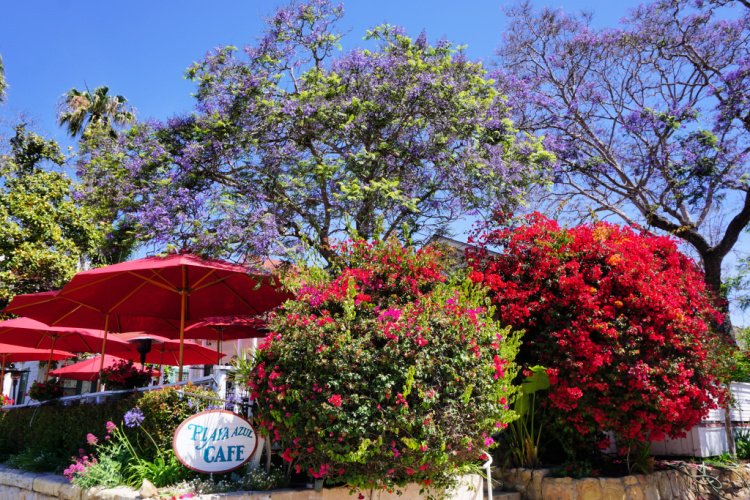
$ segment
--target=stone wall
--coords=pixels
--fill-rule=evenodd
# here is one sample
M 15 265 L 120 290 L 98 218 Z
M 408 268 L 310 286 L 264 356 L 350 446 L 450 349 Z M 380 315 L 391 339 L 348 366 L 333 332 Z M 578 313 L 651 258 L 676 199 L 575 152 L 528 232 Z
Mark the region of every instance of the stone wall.
M 678 470 L 665 470 L 646 475 L 633 475 L 616 478 L 587 478 L 575 479 L 567 477 L 552 477 L 549 469 L 513 469 L 506 471 L 496 471 L 496 479 L 502 481 L 505 488 L 520 492 L 523 499 L 534 500 L 687 500 L 697 500 L 701 498 L 713 498 L 742 499 L 750 498 L 750 466 L 744 465 L 733 469 L 713 469 L 701 470 L 697 467 L 688 467 Z
M 144 498 L 135 490 L 125 487 L 108 489 L 102 488 L 82 489 L 69 483 L 64 477 L 51 474 L 37 474 L 20 471 L 0 465 L 0 499 L 29 500 L 50 500 L 54 499 L 75 500 L 104 500 L 139 499 Z M 200 495 L 192 498 L 198 500 L 351 500 L 358 498 L 351 495 L 348 488 L 325 488 L 321 491 L 284 489 L 262 492 L 239 492 L 219 494 Z M 446 497 L 452 500 L 483 500 L 486 484 L 480 475 L 468 475 L 461 478 L 459 486 Z M 372 500 L 402 500 L 424 498 L 419 494 L 420 486 L 415 484 L 408 486 L 401 496 L 384 492 L 376 492 L 371 496 Z

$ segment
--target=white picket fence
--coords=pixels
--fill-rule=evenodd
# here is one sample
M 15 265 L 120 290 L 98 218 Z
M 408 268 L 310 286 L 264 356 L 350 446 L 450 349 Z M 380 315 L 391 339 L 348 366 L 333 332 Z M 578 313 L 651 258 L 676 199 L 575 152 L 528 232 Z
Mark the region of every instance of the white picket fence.
M 668 438 L 663 441 L 651 443 L 651 455 L 666 455 L 683 456 L 706 457 L 719 455 L 728 451 L 724 420 L 724 410 L 719 409 L 710 411 L 708 415 L 683 438 L 673 439 Z M 745 428 L 750 429 L 750 383 L 733 382 L 730 387 L 734 400 L 734 404 L 730 411 L 730 417 L 734 430 Z

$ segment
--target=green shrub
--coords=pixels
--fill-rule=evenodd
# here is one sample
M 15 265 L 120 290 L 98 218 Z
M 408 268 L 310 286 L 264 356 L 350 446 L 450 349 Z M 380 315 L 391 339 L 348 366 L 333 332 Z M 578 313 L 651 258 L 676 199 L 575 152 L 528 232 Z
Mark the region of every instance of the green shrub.
M 79 455 L 79 448 L 87 449 L 87 434 L 92 433 L 101 437 L 107 422 L 121 422 L 124 414 L 135 406 L 139 406 L 145 415 L 144 428 L 154 436 L 157 446 L 164 449 L 171 449 L 172 434 L 182 420 L 211 404 L 210 400 L 182 396 L 175 389 L 170 388 L 139 394 L 135 393 L 119 400 L 109 401 L 100 404 L 76 403 L 66 406 L 56 402 L 29 408 L 19 408 L 0 412 L 0 460 L 14 456 L 13 466 L 36 471 L 60 471 L 69 465 L 71 458 Z M 152 461 L 158 456 L 157 447 L 140 433 L 132 429 L 125 429 L 128 436 L 133 441 L 143 459 Z M 214 392 L 204 388 L 187 385 L 184 390 L 191 393 L 208 396 L 215 396 Z
M 178 391 L 171 387 L 144 393 L 134 406 L 140 408 L 145 417 L 141 425 L 144 431 L 151 435 L 153 441 L 146 438 L 144 433 L 130 433 L 128 437 L 133 437 L 136 447 L 143 458 L 147 460 L 154 460 L 158 455 L 158 449 L 171 449 L 173 433 L 179 424 L 190 416 L 217 403 L 208 398 L 217 396 L 212 390 L 188 384 Z M 119 423 L 124 412 L 114 421 Z M 198 397 L 187 396 L 181 393 L 193 394 Z
M 355 242 L 342 249 L 341 261 L 347 266 L 332 280 L 308 275 L 296 301 L 287 301 L 271 321 L 272 334 L 258 352 L 250 383 L 256 403 L 259 431 L 281 445 L 282 457 L 297 471 L 362 489 L 399 486 L 412 481 L 441 488 L 452 484 L 456 476 L 475 466 L 494 442 L 490 436 L 516 417 L 510 406 L 517 390 L 510 385 L 517 372 L 514 361 L 520 337 L 496 323 L 482 287 L 474 285 L 462 275 L 447 278 L 443 257 L 433 246 L 416 251 L 392 240 L 378 243 Z
M 96 404 L 74 404 L 66 407 L 58 403 L 52 403 L 37 407 L 14 409 L 0 412 L 0 457 L 6 458 L 12 454 L 17 455 L 26 453 L 48 457 L 59 457 L 60 463 L 42 462 L 38 470 L 58 471 L 68 465 L 70 457 L 78 455 L 78 451 L 86 440 L 86 435 L 93 430 L 104 428 L 107 421 L 120 419 L 123 413 L 135 404 L 136 398 L 132 396 L 122 400 Z
M 60 464 L 64 462 L 68 457 L 49 450 L 38 450 L 31 448 L 27 448 L 19 453 L 10 456 L 7 461 L 8 465 L 15 468 L 35 472 L 43 472 L 58 469 Z
M 746 429 L 740 429 L 735 432 L 735 440 L 736 454 L 738 459 L 745 460 L 750 460 L 750 430 Z
M 74 484 L 82 488 L 89 488 L 98 486 L 105 487 L 114 487 L 125 483 L 122 471 L 122 464 L 114 457 L 107 455 L 102 455 L 97 461 L 86 468 L 86 473 L 75 477 L 72 481 Z

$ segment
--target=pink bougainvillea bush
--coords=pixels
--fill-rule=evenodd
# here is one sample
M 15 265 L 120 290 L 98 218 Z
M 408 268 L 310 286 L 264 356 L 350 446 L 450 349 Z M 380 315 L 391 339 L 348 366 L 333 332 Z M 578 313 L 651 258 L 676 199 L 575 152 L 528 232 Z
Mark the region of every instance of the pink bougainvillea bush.
M 605 223 L 562 229 L 557 223 L 535 213 L 521 227 L 492 229 L 483 235 L 477 248 L 468 252 L 469 263 L 473 268 L 472 279 L 489 287 L 501 322 L 526 331 L 518 360 L 527 366 L 540 365 L 547 367 L 551 385 L 547 402 L 552 416 L 579 435 L 600 440 L 603 431 L 614 431 L 621 451 L 666 436 L 681 436 L 724 399 L 725 394 L 716 377 L 716 355 L 726 344 L 710 327 L 720 318 L 708 298 L 701 273 L 694 262 L 679 252 L 673 240 Z M 499 249 L 499 253 L 489 253 L 487 248 Z M 604 448 L 606 439 L 598 442 Z
M 515 417 L 508 407 L 515 394 L 511 382 L 517 371 L 513 361 L 518 348 L 518 337 L 492 320 L 493 310 L 486 303 L 485 290 L 463 277 L 446 277 L 442 254 L 431 247 L 416 251 L 393 241 L 374 243 L 357 241 L 339 248 L 345 268 L 332 278 L 313 272 L 307 274 L 296 301 L 288 301 L 271 320 L 272 333 L 259 351 L 250 383 L 262 432 L 281 445 L 282 457 L 298 471 L 358 488 L 389 488 L 411 482 L 443 486 L 480 459 L 493 443 L 491 435 Z

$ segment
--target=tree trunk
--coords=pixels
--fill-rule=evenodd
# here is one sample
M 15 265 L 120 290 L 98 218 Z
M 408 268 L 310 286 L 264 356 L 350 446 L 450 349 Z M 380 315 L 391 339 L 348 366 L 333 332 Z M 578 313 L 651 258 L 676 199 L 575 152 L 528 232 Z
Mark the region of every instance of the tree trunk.
M 723 294 L 722 287 L 721 266 L 723 257 L 712 253 L 706 255 L 702 255 L 703 265 L 705 274 L 704 279 L 707 287 L 713 296 L 716 307 L 723 316 L 723 321 L 721 325 L 716 325 L 717 329 L 726 336 L 730 340 L 734 341 L 731 332 L 732 326 L 728 303 Z M 723 409 L 724 413 L 724 422 L 728 451 L 732 458 L 736 459 L 736 447 L 732 429 L 731 414 L 731 395 Z M 731 387 L 728 382 L 726 389 L 729 394 Z

